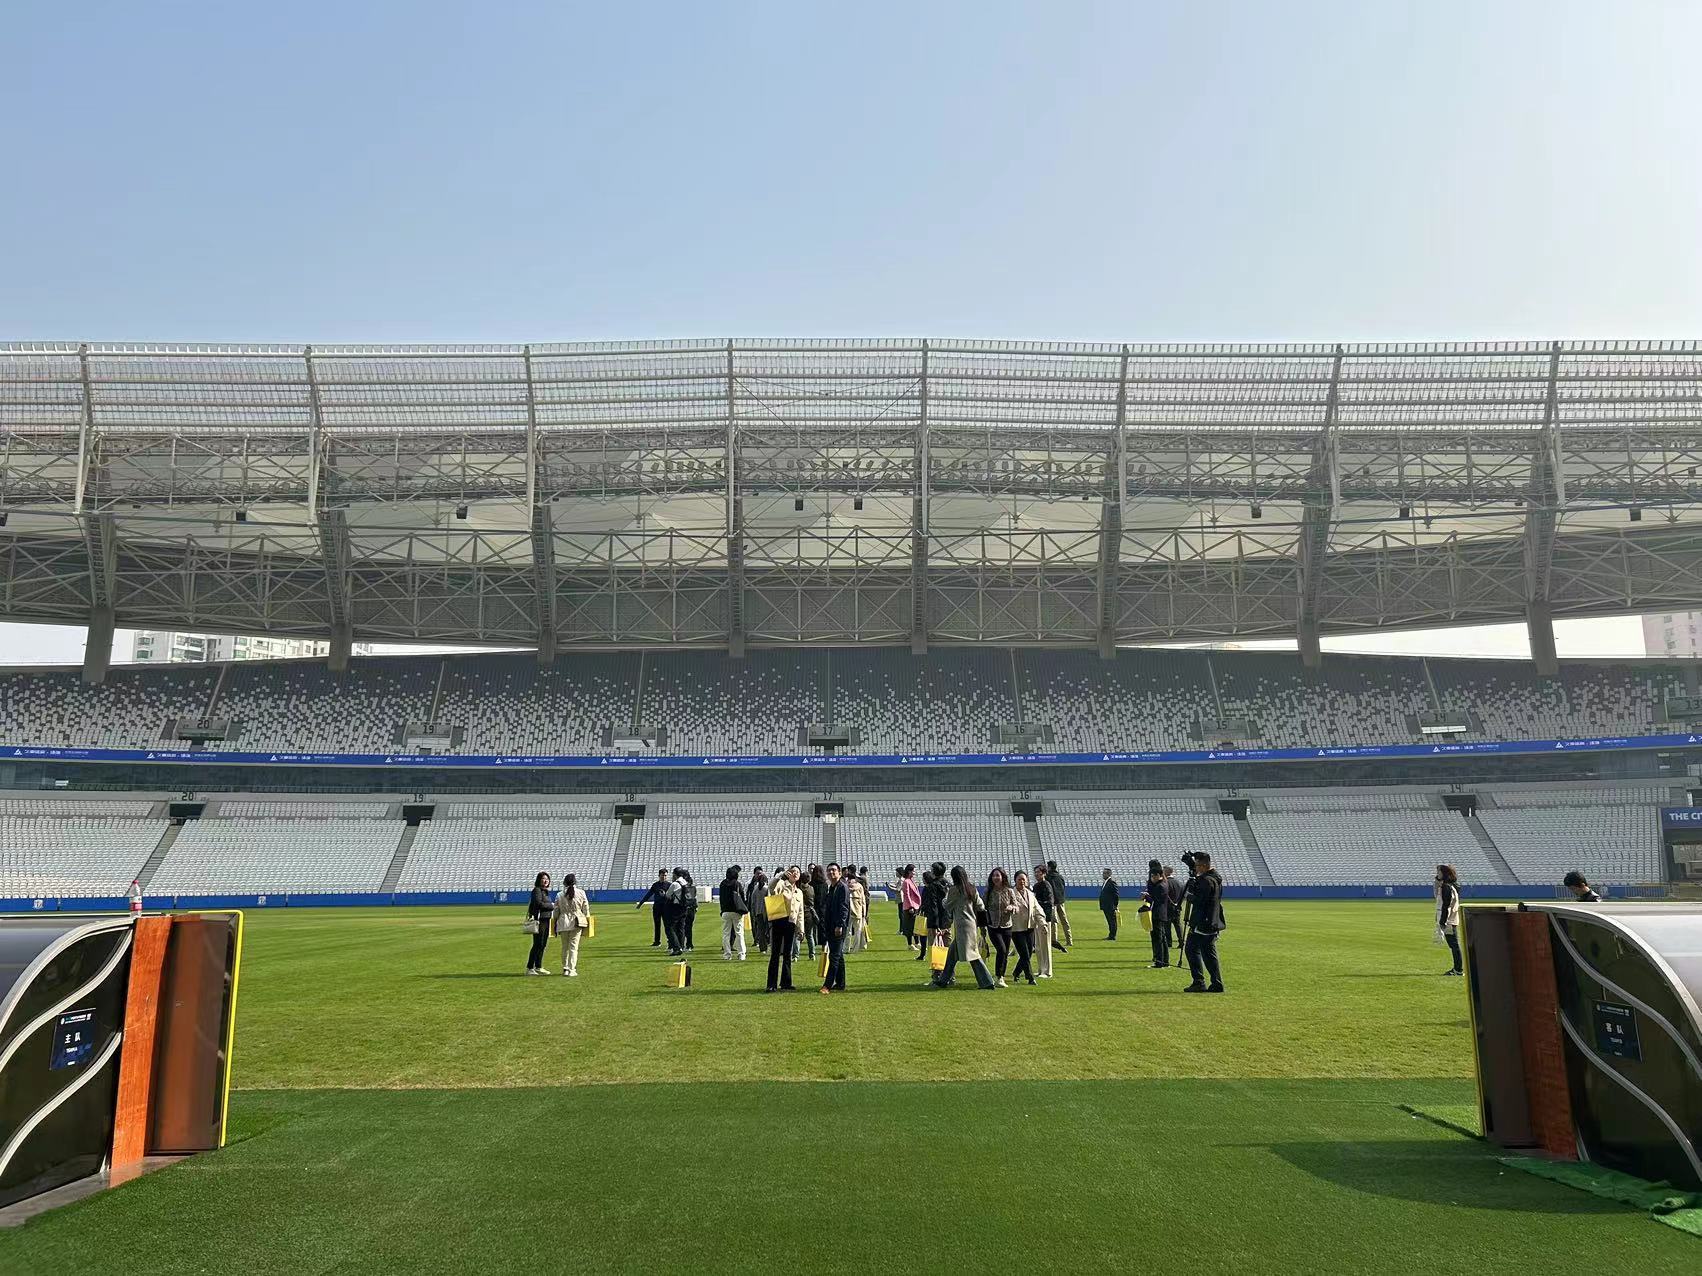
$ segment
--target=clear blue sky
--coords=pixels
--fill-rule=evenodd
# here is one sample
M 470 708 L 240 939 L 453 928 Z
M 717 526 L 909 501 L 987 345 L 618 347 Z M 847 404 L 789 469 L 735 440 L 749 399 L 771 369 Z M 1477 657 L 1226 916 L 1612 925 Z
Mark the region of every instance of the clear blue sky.
M 0 209 L 0 339 L 490 341 L 786 334 L 986 336 L 1123 340 L 1695 336 L 1702 327 L 1702 165 L 1697 164 L 1702 5 L 1683 3 L 1003 4 L 569 4 L 13 5 L 0 44 L 5 190 Z

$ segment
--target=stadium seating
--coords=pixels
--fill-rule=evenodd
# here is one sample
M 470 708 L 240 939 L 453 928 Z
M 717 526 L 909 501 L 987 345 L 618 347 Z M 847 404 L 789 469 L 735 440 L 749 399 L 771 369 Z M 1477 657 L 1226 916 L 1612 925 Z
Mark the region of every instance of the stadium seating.
M 1106 661 L 1089 652 L 1026 652 L 1018 655 L 1023 722 L 1052 726 L 1056 749 L 1066 751 L 1178 749 L 1199 747 L 1191 729 L 1201 718 L 1217 719 L 1206 652 L 1153 651 L 1121 653 L 1116 661 Z
M 634 822 L 625 883 L 629 889 L 649 884 L 659 868 L 685 867 L 699 887 L 714 887 L 724 876 L 726 868 L 735 863 L 748 870 L 757 865 L 807 864 L 823 860 L 823 842 L 820 822 L 813 817 L 796 814 L 701 816 L 656 814 Z
M 1233 818 L 1227 814 L 1173 809 L 1154 813 L 1134 803 L 1122 808 L 1108 802 L 1101 811 L 1060 810 L 1038 821 L 1045 859 L 1055 860 L 1071 886 L 1096 885 L 1101 869 L 1110 868 L 1127 891 L 1146 881 L 1149 859 L 1176 866 L 1184 852 L 1205 851 L 1212 856 L 1213 864 L 1228 885 L 1253 885 L 1258 880 Z
M 219 671 L 211 667 L 177 667 L 163 668 L 114 668 L 100 687 L 86 686 L 76 670 L 19 671 L 0 674 L 0 739 L 6 743 L 107 748 L 145 748 L 159 746 L 166 722 L 172 718 L 198 719 L 205 718 Z M 274 679 L 284 666 L 268 666 Z
M 352 662 L 347 673 L 333 673 L 317 661 L 295 661 L 282 663 L 238 662 L 231 665 L 215 709 L 216 716 L 242 720 L 242 730 L 237 747 L 251 751 L 382 753 L 395 750 L 397 726 L 405 722 L 428 722 L 440 663 L 431 659 L 377 657 Z
M 587 892 L 602 890 L 608 882 L 618 825 L 614 820 L 582 816 L 550 818 L 517 817 L 437 819 L 421 824 L 396 887 L 401 892 L 527 891 L 539 870 L 549 872 L 557 884 L 570 871 Z
M 993 724 L 1017 722 L 1011 653 L 1003 650 L 967 649 L 932 652 L 920 659 L 901 649 L 876 648 L 833 652 L 831 661 L 833 721 L 841 727 L 857 727 L 862 741 L 851 753 L 985 752 L 989 749 Z
M 1541 678 L 1525 662 L 1332 655 L 1319 670 L 1306 670 L 1292 653 L 1141 650 L 1105 662 L 1092 652 L 942 648 L 918 657 L 901 648 L 825 651 L 755 650 L 739 661 L 707 651 L 569 654 L 544 669 L 527 653 L 359 658 L 341 675 L 314 661 L 242 662 L 222 667 L 120 668 L 100 687 L 85 686 L 74 671 L 0 671 L 0 729 L 5 743 L 122 748 L 156 748 L 168 718 L 229 717 L 244 724 L 233 748 L 254 752 L 394 752 L 398 725 L 433 720 L 464 735 L 449 752 L 603 754 L 602 725 L 666 727 L 664 754 L 799 754 L 799 724 L 829 722 L 861 732 L 854 754 L 988 751 L 995 723 L 1051 728 L 1057 751 L 1201 748 L 1201 721 L 1247 723 L 1248 742 L 1277 747 L 1397 743 L 1415 740 L 1413 719 L 1434 714 L 1479 723 L 1467 739 L 1532 739 L 1660 732 L 1664 698 L 1686 691 L 1682 667 L 1672 663 L 1564 662 L 1557 677 Z
M 631 653 L 573 653 L 544 668 L 529 654 L 485 654 L 460 656 L 441 662 L 445 672 L 437 717 L 444 723 L 463 727 L 464 742 L 451 752 L 470 754 L 522 753 L 599 754 L 600 727 L 606 723 L 623 729 L 632 725 L 639 685 L 640 657 Z
M 1553 807 L 1520 806 L 1481 809 L 1478 817 L 1521 882 L 1557 886 L 1566 872 L 1577 869 L 1598 885 L 1646 883 L 1663 879 L 1659 812 L 1655 806 L 1609 805 L 1594 802 Z
M 143 867 L 168 826 L 164 822 L 121 815 L 108 817 L 70 816 L 25 816 L 0 813 L 0 898 L 55 896 L 116 896 L 124 894 Z M 131 804 L 111 803 L 118 808 Z
M 1369 810 L 1332 811 L 1315 809 L 1306 811 L 1254 814 L 1249 820 L 1275 881 L 1280 885 L 1327 885 L 1432 881 L 1437 863 L 1453 863 L 1465 883 L 1499 882 L 1499 876 L 1461 814 L 1442 810 Z
M 208 818 L 187 822 L 148 885 L 150 895 L 214 894 L 240 891 L 246 893 L 324 893 L 377 891 L 399 841 L 400 826 L 397 822 L 369 819 L 270 819 L 264 818 Z
M 907 815 L 849 815 L 837 825 L 840 861 L 869 866 L 872 881 L 889 881 L 895 867 L 911 862 L 921 867 L 939 859 L 949 865 L 961 864 L 977 883 L 984 883 L 993 866 L 1003 866 L 1012 874 L 1039 859 L 1030 849 L 1020 820 L 1007 814 Z

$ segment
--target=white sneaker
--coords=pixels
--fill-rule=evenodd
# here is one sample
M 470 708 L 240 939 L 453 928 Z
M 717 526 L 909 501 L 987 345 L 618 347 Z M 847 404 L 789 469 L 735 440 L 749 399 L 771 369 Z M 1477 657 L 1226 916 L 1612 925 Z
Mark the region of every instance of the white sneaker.
M 574 973 L 572 971 L 565 969 L 561 972 L 563 976 L 570 976 Z
M 996 987 L 1003 988 L 1007 987 L 1006 980 L 1002 977 L 996 978 Z
M 565 972 L 570 977 L 577 977 L 577 970 Z

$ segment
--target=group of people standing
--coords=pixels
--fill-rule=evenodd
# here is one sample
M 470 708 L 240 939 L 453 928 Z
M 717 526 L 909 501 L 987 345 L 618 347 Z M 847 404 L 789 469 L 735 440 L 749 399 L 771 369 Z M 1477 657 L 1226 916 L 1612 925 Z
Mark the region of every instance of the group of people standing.
M 769 954 L 766 992 L 794 991 L 793 964 L 805 947 L 812 958 L 820 947 L 822 954 L 822 995 L 845 990 L 845 953 L 866 948 L 869 893 L 866 866 L 861 872 L 834 864 L 778 867 L 771 876 L 758 866 L 748 882 L 742 881 L 742 865 L 729 866 L 717 891 L 722 920 L 722 960 L 745 961 L 748 955 L 745 931 L 748 924 L 757 950 Z
M 1016 872 L 1014 879 L 1003 867 L 993 868 L 983 891 L 974 884 L 963 867 L 936 862 L 924 869 L 918 886 L 914 864 L 899 868 L 894 886 L 900 906 L 900 934 L 921 960 L 935 964 L 927 983 L 940 989 L 954 985 L 957 965 L 968 965 L 981 988 L 1008 987 L 1007 978 L 1032 984 L 1053 977 L 1051 952 L 1068 952 L 1072 939 L 1064 899 L 1062 878 L 1054 861 Z M 991 945 L 995 967 L 989 972 L 982 949 Z M 943 963 L 933 954 L 936 948 L 946 949 Z
M 654 935 L 652 947 L 660 947 L 665 936 L 670 956 L 682 956 L 694 949 L 694 928 L 699 899 L 696 884 L 688 870 L 677 866 L 671 873 L 665 869 L 658 870 L 658 876 L 638 902 L 637 908 L 642 909 L 645 903 L 653 903 Z
M 994 867 L 984 887 L 977 887 L 963 867 L 935 862 L 919 873 L 913 863 L 898 869 L 890 888 L 899 905 L 899 934 L 918 961 L 930 961 L 929 987 L 952 988 L 959 965 L 969 967 L 979 987 L 988 990 L 1053 978 L 1052 952 L 1068 953 L 1074 940 L 1067 909 L 1064 878 L 1054 860 L 1012 874 Z M 869 946 L 869 868 L 831 864 L 753 869 L 748 882 L 740 865 L 730 865 L 718 887 L 723 961 L 744 961 L 748 958 L 747 929 L 758 952 L 768 954 L 767 992 L 794 991 L 793 963 L 802 953 L 821 954 L 822 994 L 846 990 L 845 957 Z M 1151 861 L 1140 908 L 1150 914 L 1153 968 L 1169 968 L 1172 936 L 1181 947 L 1193 977 L 1185 992 L 1223 992 L 1216 942 L 1223 928 L 1222 881 L 1204 852 L 1181 857 L 1189 875 L 1185 885 L 1156 860 Z M 543 975 L 543 955 L 550 933 L 561 939 L 563 975 L 576 976 L 579 941 L 592 925 L 588 898 L 570 873 L 552 902 L 548 873 L 538 873 L 529 901 L 526 929 L 533 935 L 526 972 Z M 661 871 L 636 906 L 653 905 L 653 944 L 680 958 L 692 952 L 699 888 L 684 867 Z M 1110 869 L 1105 869 L 1099 897 L 1111 940 L 1117 939 L 1120 891 Z M 1444 909 L 1439 928 L 1448 928 L 1446 885 L 1439 867 L 1438 890 Z

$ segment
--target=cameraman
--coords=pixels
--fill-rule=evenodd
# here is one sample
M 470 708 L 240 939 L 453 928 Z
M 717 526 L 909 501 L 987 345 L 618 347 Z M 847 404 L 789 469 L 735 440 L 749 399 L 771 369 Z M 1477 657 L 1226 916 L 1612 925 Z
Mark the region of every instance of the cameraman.
M 1224 989 L 1216 948 L 1218 935 L 1225 927 L 1222 905 L 1223 884 L 1220 875 L 1212 867 L 1210 854 L 1203 852 L 1193 853 L 1191 868 L 1193 873 L 1186 888 L 1188 915 L 1188 936 L 1184 945 L 1192 980 L 1183 991 L 1192 993 L 1222 993 Z M 1206 973 L 1211 977 L 1210 986 L 1201 981 Z

